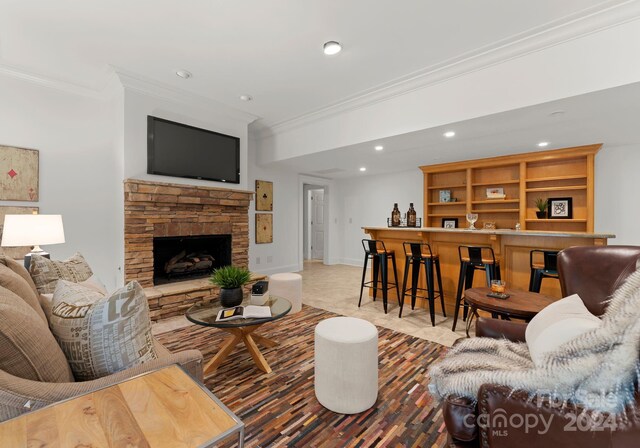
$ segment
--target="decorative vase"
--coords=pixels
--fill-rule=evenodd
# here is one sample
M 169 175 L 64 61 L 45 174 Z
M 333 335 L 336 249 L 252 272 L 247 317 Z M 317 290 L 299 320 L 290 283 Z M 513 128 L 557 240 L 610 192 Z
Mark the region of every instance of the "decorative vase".
M 536 211 L 536 217 L 539 219 L 545 219 L 546 217 L 546 211 Z
M 226 308 L 238 306 L 242 303 L 243 299 L 243 293 L 242 288 L 238 287 L 239 288 L 226 289 L 228 288 L 220 288 L 220 297 L 221 305 Z

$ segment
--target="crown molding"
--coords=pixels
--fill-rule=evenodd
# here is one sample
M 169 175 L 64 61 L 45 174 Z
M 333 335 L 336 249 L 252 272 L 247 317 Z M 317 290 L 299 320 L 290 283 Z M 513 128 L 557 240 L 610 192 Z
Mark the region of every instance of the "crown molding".
M 113 93 L 113 77 L 108 72 L 106 80 L 101 86 L 94 88 L 45 75 L 28 70 L 24 68 L 4 63 L 0 63 L 0 75 L 9 77 L 34 84 L 43 87 L 70 94 L 101 100 L 109 99 Z
M 640 1 L 628 0 L 622 3 L 613 0 L 531 29 L 513 36 L 437 64 L 422 69 L 346 98 L 338 102 L 292 118 L 276 122 L 261 120 L 257 121 L 254 126 L 258 139 L 263 139 L 323 120 L 339 114 L 363 108 L 421 89 L 539 51 L 610 28 L 640 19 Z
M 185 90 L 176 88 L 154 80 L 149 79 L 119 67 L 113 67 L 113 68 L 124 88 L 157 98 L 164 100 L 199 106 L 219 113 L 223 115 L 245 123 L 249 124 L 258 119 L 258 116 L 245 112 L 214 100 Z

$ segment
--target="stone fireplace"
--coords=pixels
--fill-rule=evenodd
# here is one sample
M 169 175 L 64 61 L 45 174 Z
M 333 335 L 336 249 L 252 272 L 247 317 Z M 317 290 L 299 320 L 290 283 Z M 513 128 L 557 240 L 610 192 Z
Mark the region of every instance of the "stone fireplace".
M 203 278 L 193 280 L 174 275 L 169 279 L 162 279 L 158 272 L 164 269 L 166 263 L 183 252 L 186 259 L 182 261 L 174 260 L 174 263 L 193 263 L 205 269 L 209 256 L 215 260 L 211 268 L 217 267 L 222 263 L 248 267 L 249 232 L 248 217 L 249 206 L 254 192 L 238 190 L 164 183 L 129 179 L 124 182 L 125 199 L 125 278 L 127 282 L 136 280 L 145 288 L 153 320 L 181 314 L 194 303 L 210 301 L 218 290 L 208 282 L 208 275 L 204 270 L 198 274 Z M 204 247 L 192 245 L 199 239 L 203 242 Z M 167 251 L 174 254 L 162 261 L 157 257 L 166 257 Z M 227 238 L 229 242 L 228 247 L 220 241 Z M 182 264 L 180 270 L 188 265 Z

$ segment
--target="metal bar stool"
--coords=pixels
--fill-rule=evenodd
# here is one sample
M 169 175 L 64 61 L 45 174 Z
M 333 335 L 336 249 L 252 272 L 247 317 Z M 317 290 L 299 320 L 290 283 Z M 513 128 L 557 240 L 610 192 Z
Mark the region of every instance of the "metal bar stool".
M 365 253 L 360 295 L 358 306 L 360 308 L 364 286 L 373 288 L 373 300 L 375 301 L 378 289 L 382 289 L 384 313 L 387 314 L 387 290 L 395 287 L 399 304 L 401 301 L 397 279 L 395 255 L 393 250 L 388 251 L 385 246 L 383 241 L 379 240 L 362 239 L 362 243 Z M 369 258 L 373 260 L 373 280 L 365 283 L 367 266 Z M 388 282 L 388 262 L 391 259 L 395 283 Z M 380 282 L 378 279 L 379 272 L 381 277 Z M 377 285 L 381 282 L 381 286 Z
M 436 293 L 440 298 L 443 316 L 446 317 L 443 293 L 439 256 L 433 253 L 429 244 L 421 242 L 403 242 L 403 247 L 405 255 L 405 266 L 402 290 L 403 290 L 402 298 L 400 304 L 399 316 L 401 319 L 405 296 L 411 295 L 411 310 L 415 309 L 416 296 L 429 301 L 429 308 L 432 326 L 435 326 L 435 308 L 434 304 Z M 426 282 L 427 288 L 419 288 L 418 283 L 421 265 L 425 265 Z M 410 266 L 412 271 L 411 287 L 407 289 L 407 282 Z M 438 284 L 438 290 L 434 290 L 434 267 Z M 417 291 L 426 291 L 428 296 L 418 296 Z M 408 295 L 407 291 L 412 291 Z
M 455 331 L 460 308 L 462 301 L 462 297 L 463 291 L 472 287 L 473 283 L 474 274 L 476 270 L 484 270 L 486 274 L 487 286 L 491 287 L 491 280 L 501 280 L 499 262 L 496 258 L 493 249 L 488 246 L 467 246 L 463 245 L 458 247 L 460 263 L 460 270 L 452 330 Z M 465 301 L 463 312 L 463 320 L 467 320 L 468 308 L 467 304 Z
M 550 250 L 535 249 L 530 251 L 530 265 L 531 273 L 529 287 L 529 291 L 539 293 L 540 291 L 543 278 L 552 278 L 560 280 L 557 268 L 557 259 L 558 251 Z M 542 256 L 542 263 L 540 263 L 540 253 Z

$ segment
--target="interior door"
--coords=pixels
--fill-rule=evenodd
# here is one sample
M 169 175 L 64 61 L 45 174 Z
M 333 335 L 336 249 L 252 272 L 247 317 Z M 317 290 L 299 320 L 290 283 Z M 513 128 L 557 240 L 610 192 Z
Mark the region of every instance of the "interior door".
M 311 209 L 311 258 L 316 259 L 324 259 L 324 253 L 324 190 L 312 190 L 311 199 L 312 204 Z

